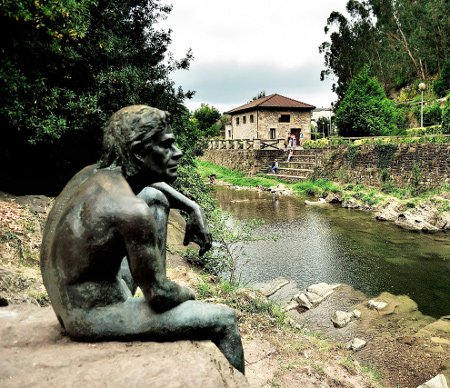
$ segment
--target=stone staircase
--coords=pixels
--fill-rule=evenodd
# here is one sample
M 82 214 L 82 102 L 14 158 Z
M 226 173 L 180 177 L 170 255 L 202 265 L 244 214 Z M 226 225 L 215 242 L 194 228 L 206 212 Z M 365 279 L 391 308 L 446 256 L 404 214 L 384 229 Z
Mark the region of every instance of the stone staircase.
M 296 181 L 309 179 L 313 172 L 315 167 L 320 164 L 320 160 L 318 160 L 317 154 L 307 149 L 300 149 L 294 151 L 293 155 L 290 162 L 287 162 L 287 153 L 281 158 L 277 158 L 279 167 L 277 177 L 289 181 Z M 260 169 L 260 173 L 274 175 L 270 172 L 270 168 L 264 168 Z

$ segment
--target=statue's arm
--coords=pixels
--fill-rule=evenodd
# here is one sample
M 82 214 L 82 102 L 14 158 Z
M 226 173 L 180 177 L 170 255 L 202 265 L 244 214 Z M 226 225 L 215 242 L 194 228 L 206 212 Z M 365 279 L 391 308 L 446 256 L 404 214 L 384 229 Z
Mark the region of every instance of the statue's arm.
M 168 201 L 171 208 L 173 208 L 185 211 L 188 215 L 185 235 L 183 244 L 188 245 L 191 241 L 196 243 L 200 246 L 200 250 L 199 254 L 202 255 L 210 249 L 212 245 L 212 238 L 207 226 L 204 215 L 199 205 L 182 194 L 166 183 L 164 182 L 153 183 L 151 186 L 164 194 Z

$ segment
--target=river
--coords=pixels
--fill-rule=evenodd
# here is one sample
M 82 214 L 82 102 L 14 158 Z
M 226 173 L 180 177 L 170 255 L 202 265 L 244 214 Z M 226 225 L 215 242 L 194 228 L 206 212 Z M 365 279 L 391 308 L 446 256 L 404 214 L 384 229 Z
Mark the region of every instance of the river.
M 302 198 L 295 196 L 275 196 L 267 192 L 236 190 L 216 186 L 215 193 L 222 209 L 230 213 L 234 219 L 243 220 L 258 218 L 263 220 L 264 224 L 255 230 L 255 235 L 262 238 L 257 241 L 244 243 L 238 262 L 237 271 L 243 283 L 250 285 L 282 276 L 296 281 L 299 288 L 304 288 L 311 284 L 320 282 L 349 284 L 372 298 L 384 291 L 399 295 L 407 295 L 417 303 L 421 312 L 436 318 L 450 314 L 450 233 L 428 234 L 405 231 L 390 223 L 376 221 L 372 213 L 346 209 L 333 205 L 318 207 L 305 205 Z

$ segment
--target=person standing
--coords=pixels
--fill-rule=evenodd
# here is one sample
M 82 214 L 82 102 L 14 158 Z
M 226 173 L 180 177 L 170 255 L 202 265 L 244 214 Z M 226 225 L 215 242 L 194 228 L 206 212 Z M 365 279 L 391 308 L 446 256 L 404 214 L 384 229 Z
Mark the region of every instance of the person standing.
M 300 128 L 299 137 L 299 146 L 302 150 L 303 140 L 304 136 L 301 129 Z

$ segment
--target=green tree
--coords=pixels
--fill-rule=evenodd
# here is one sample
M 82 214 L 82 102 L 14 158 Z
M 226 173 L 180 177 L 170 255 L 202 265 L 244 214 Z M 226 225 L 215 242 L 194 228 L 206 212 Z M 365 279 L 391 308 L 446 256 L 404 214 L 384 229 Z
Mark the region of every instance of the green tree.
M 395 133 L 397 130 L 396 122 L 397 118 L 397 113 L 396 108 L 392 101 L 387 98 L 383 88 L 376 78 L 370 76 L 368 67 L 365 67 L 353 80 L 349 86 L 335 113 L 335 123 L 339 130 L 339 134 L 343 136 L 368 136 L 387 135 Z
M 444 63 L 444 64 L 441 70 L 439 78 L 434 82 L 433 86 L 434 90 L 438 96 L 442 96 L 443 95 L 450 90 L 450 59 Z
M 317 121 L 317 132 L 322 133 L 323 133 L 325 137 L 331 136 L 330 135 L 330 122 L 329 118 L 321 116 Z
M 214 107 L 202 102 L 201 107 L 194 111 L 192 116 L 197 120 L 197 124 L 201 134 L 205 137 L 219 136 L 224 127 L 222 121 L 220 120 L 222 116 L 220 112 Z
M 19 192 L 29 191 L 56 194 L 71 175 L 85 165 L 96 161 L 101 151 L 101 128 L 105 120 L 115 111 L 126 105 L 140 103 L 151 105 L 174 113 L 177 117 L 186 111 L 182 101 L 193 94 L 175 86 L 169 75 L 174 70 L 188 68 L 191 57 L 190 51 L 182 60 L 174 60 L 166 51 L 170 40 L 170 31 L 157 30 L 157 22 L 171 11 L 171 7 L 162 5 L 159 0 L 135 0 L 128 2 L 113 0 L 63 0 L 58 2 L 17 0 L 2 2 L 0 6 L 0 21 L 7 31 L 0 44 L 0 125 L 3 131 L 0 148 L 1 182 L 3 189 Z M 177 130 L 183 126 L 182 119 L 177 119 L 173 126 Z
M 411 84 L 418 79 L 424 80 L 444 70 L 444 63 L 448 60 L 450 53 L 450 25 L 448 17 L 450 13 L 450 2 L 443 0 L 424 0 L 420 1 L 402 0 L 349 0 L 346 6 L 349 16 L 347 17 L 337 12 L 331 12 L 324 31 L 330 32 L 330 41 L 324 42 L 318 49 L 324 54 L 325 66 L 320 78 L 334 76 L 338 79 L 333 87 L 340 99 L 353 78 L 365 65 L 369 65 L 373 75 L 378 78 L 387 92 Z
M 264 91 L 260 91 L 257 95 L 253 96 L 251 101 L 254 101 L 258 99 L 266 96 L 266 92 L 263 90 Z
M 442 132 L 445 134 L 450 134 L 450 93 L 447 97 L 446 103 L 442 113 Z

